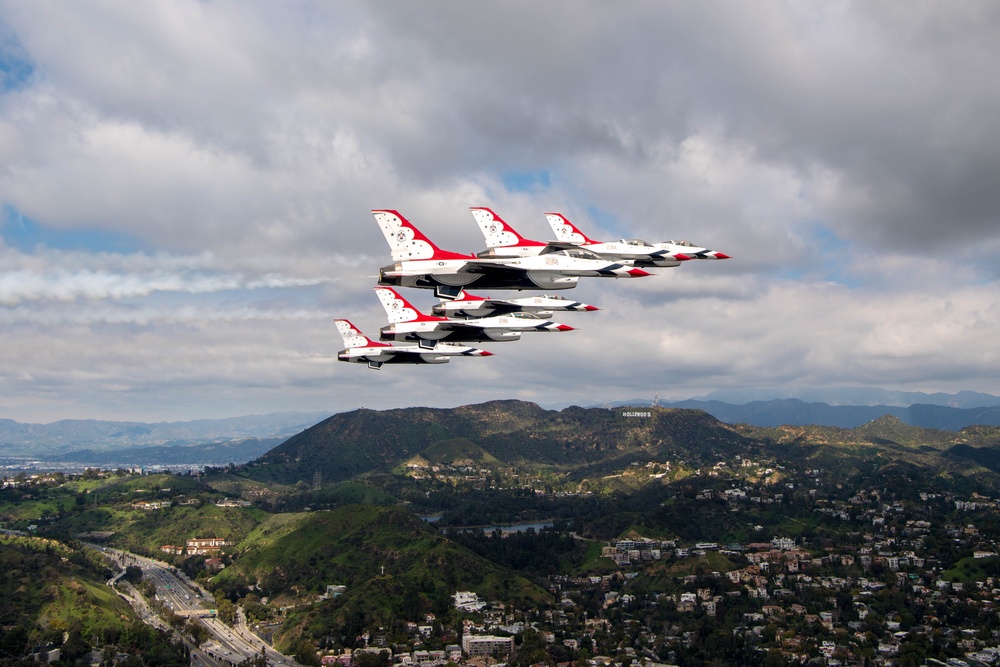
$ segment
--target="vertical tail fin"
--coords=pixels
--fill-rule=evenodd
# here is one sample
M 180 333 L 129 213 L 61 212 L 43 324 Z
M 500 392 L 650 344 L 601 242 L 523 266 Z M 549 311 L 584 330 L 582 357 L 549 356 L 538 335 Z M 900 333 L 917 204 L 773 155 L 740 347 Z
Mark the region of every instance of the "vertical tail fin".
M 411 223 L 396 210 L 373 210 L 372 212 L 390 248 L 393 261 L 428 259 L 468 259 L 468 257 L 460 254 L 441 250 Z
M 546 245 L 542 243 L 524 238 L 492 210 L 485 207 L 469 207 L 483 234 L 488 248 L 499 248 L 513 246 L 523 246 Z
M 426 315 L 418 310 L 395 290 L 388 287 L 376 287 L 375 291 L 381 302 L 390 323 L 394 323 L 418 321 L 436 321 L 445 319 Z
M 588 237 L 563 215 L 559 213 L 546 213 L 545 216 L 557 239 L 562 242 L 579 244 L 584 243 L 598 243 Z
M 379 346 L 384 344 L 373 342 L 368 338 L 356 327 L 348 319 L 335 319 L 334 322 L 344 341 L 345 346 L 349 348 Z

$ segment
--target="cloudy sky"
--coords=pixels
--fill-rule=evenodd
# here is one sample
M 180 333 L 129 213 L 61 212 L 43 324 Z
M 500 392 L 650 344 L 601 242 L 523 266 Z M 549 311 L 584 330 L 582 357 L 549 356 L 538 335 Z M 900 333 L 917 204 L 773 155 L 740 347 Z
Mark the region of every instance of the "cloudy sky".
M 759 2 L 338 2 L 164 1 L 0 2 L 0 418 L 39 422 L 68 418 L 176 420 L 280 411 L 461 404 L 509 396 L 549 404 L 644 397 L 687 398 L 719 389 L 872 386 L 912 391 L 1000 390 L 1000 3 L 955 1 Z M 397 208 L 444 248 L 471 253 L 484 245 L 468 207 L 489 205 L 528 238 L 551 238 L 543 213 L 558 210 L 597 238 L 686 239 L 734 256 L 725 262 L 692 262 L 641 280 L 585 280 L 568 295 L 603 309 L 556 318 L 578 329 L 487 346 L 496 356 L 425 367 L 388 367 L 379 372 L 335 361 L 342 344 L 330 319 L 345 316 L 370 333 L 386 323 L 372 285 L 390 255 L 369 210 Z M 429 310 L 433 295 L 411 290 L 414 303 Z

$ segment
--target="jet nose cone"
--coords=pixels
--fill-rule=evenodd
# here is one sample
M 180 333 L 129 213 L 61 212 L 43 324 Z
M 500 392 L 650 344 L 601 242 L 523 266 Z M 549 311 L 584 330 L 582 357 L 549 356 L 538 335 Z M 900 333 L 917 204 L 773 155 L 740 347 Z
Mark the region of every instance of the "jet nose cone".
M 674 259 L 678 261 L 687 261 L 693 259 L 690 256 L 679 253 L 675 255 L 674 254 Z
M 732 257 L 722 252 L 715 252 L 714 254 L 717 260 L 718 259 L 728 259 Z
M 597 307 L 592 305 L 586 305 L 584 308 L 585 311 L 596 311 L 601 310 Z
M 571 331 L 575 329 L 575 328 L 568 325 L 562 324 L 561 324 L 555 328 L 559 331 Z
M 632 277 L 641 277 L 653 275 L 648 272 L 638 268 L 634 268 L 627 271 L 627 274 Z
M 482 350 L 484 351 L 481 351 L 479 356 L 494 356 L 494 353 L 488 351 Z

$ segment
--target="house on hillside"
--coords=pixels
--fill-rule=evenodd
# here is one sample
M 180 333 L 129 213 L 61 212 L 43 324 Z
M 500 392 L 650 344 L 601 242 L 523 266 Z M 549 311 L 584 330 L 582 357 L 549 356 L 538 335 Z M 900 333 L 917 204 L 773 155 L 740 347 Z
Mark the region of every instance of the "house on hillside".
M 219 552 L 223 546 L 228 546 L 224 538 L 212 537 L 210 538 L 196 538 L 188 539 L 186 543 L 186 550 L 189 555 L 201 555 L 214 554 Z

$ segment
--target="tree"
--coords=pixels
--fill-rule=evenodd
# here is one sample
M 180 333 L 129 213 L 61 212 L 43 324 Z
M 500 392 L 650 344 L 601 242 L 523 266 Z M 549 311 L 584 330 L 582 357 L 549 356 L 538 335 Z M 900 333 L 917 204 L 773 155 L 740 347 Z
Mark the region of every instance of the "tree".
M 130 583 L 136 585 L 142 582 L 143 576 L 141 568 L 133 565 L 130 565 L 125 568 L 125 572 L 122 578 Z
M 211 637 L 211 635 L 207 628 L 197 618 L 192 618 L 189 623 L 188 627 L 188 631 L 195 646 L 199 646 Z
M 304 665 L 315 666 L 320 664 L 319 658 L 316 654 L 316 648 L 313 643 L 308 640 L 303 638 L 298 641 L 295 646 L 294 656 L 296 661 Z M 366 665 L 363 667 L 382 667 L 374 665 Z
M 218 618 L 224 623 L 231 626 L 236 622 L 236 607 L 231 601 L 225 598 L 217 598 L 216 613 Z

